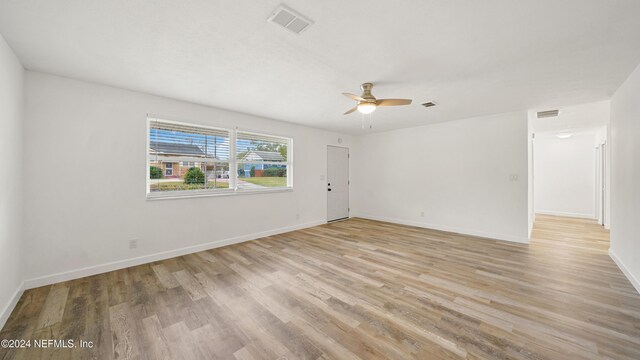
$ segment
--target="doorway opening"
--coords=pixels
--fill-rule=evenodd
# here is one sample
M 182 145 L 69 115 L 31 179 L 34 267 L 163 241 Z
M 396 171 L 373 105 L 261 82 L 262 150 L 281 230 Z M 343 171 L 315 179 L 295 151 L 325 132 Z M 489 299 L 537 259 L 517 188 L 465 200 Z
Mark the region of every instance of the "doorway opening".
M 609 113 L 609 102 L 601 102 L 561 108 L 554 117 L 540 117 L 538 112 L 529 112 L 530 153 L 529 158 L 529 205 L 531 240 L 542 234 L 535 231 L 554 223 L 555 230 L 573 226 L 600 226 L 606 236 L 606 242 L 608 247 L 608 223 L 609 183 L 608 179 L 609 167 L 607 148 Z M 576 246 L 588 239 L 567 238 L 568 243 L 574 241 Z

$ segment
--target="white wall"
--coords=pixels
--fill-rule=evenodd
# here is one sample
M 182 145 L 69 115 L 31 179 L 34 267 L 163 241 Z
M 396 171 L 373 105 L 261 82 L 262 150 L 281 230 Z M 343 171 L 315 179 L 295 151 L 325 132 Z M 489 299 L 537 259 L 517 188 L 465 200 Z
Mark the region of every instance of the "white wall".
M 4 170 L 0 180 L 0 330 L 4 324 L 19 294 L 22 282 L 22 262 L 23 258 L 22 237 L 22 179 L 23 149 L 23 119 L 24 97 L 24 68 L 0 34 L 0 163 Z
M 640 67 L 638 67 L 613 96 L 611 104 L 610 148 L 611 152 L 611 206 L 610 215 L 611 236 L 610 253 L 640 293 L 640 140 Z
M 557 132 L 536 133 L 534 156 L 534 171 L 535 175 L 534 188 L 534 195 L 535 212 L 554 215 L 590 218 L 595 218 L 596 212 L 595 196 L 596 192 L 596 167 L 595 158 L 596 130 L 577 132 L 571 137 L 566 139 L 560 139 L 555 136 Z
M 186 253 L 220 244 L 225 240 L 238 241 L 285 230 L 315 225 L 326 221 L 326 184 L 322 176 L 326 176 L 326 145 L 337 144 L 338 137 L 344 138 L 343 146 L 350 146 L 352 137 L 281 122 L 100 85 L 27 71 L 27 101 L 25 131 L 28 143 L 25 154 L 26 218 L 25 236 L 29 253 L 27 286 L 33 286 L 152 260 L 156 258 L 175 256 L 180 248 Z M 145 197 L 146 151 L 146 113 L 201 124 L 225 127 L 237 126 L 247 129 L 294 136 L 294 192 L 148 201 Z M 128 240 L 138 238 L 138 249 L 129 251 Z M 155 257 L 144 256 L 166 252 Z M 74 273 L 63 273 L 83 269 Z
M 442 123 L 356 137 L 352 156 L 352 169 L 353 215 L 370 218 L 519 242 L 528 242 L 528 231 L 527 138 L 528 128 L 526 111 Z M 510 175 L 518 175 L 518 181 L 510 181 Z

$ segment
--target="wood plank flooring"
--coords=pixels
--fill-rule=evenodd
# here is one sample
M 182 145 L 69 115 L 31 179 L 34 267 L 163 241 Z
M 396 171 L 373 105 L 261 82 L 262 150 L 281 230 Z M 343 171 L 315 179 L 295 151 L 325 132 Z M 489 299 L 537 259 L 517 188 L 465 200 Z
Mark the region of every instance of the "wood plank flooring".
M 591 220 L 538 216 L 530 246 L 360 219 L 325 225 L 26 291 L 0 334 L 0 339 L 68 339 L 94 341 L 94 348 L 0 349 L 0 359 L 453 359 L 640 359 L 640 297 L 608 256 L 608 232 Z

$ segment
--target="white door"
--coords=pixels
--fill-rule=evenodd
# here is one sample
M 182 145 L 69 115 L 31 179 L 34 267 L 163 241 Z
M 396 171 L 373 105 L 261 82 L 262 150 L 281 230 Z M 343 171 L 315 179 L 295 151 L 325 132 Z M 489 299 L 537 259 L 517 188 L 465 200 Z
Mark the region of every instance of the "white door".
M 337 220 L 349 218 L 349 149 L 347 148 L 332 146 L 327 146 L 327 179 L 328 221 L 332 221 Z

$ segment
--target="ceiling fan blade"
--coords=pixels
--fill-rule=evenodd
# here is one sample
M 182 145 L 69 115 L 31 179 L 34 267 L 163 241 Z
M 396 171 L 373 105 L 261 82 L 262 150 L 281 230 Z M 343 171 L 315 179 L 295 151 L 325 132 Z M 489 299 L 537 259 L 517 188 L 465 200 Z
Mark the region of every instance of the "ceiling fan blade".
M 345 96 L 357 101 L 366 101 L 365 99 L 359 96 L 349 93 L 341 93 Z
M 351 113 L 357 110 L 357 106 L 354 107 L 345 112 L 344 115 L 350 114 Z
M 379 106 L 392 106 L 407 105 L 411 104 L 412 100 L 410 99 L 381 99 L 376 101 L 376 105 Z

